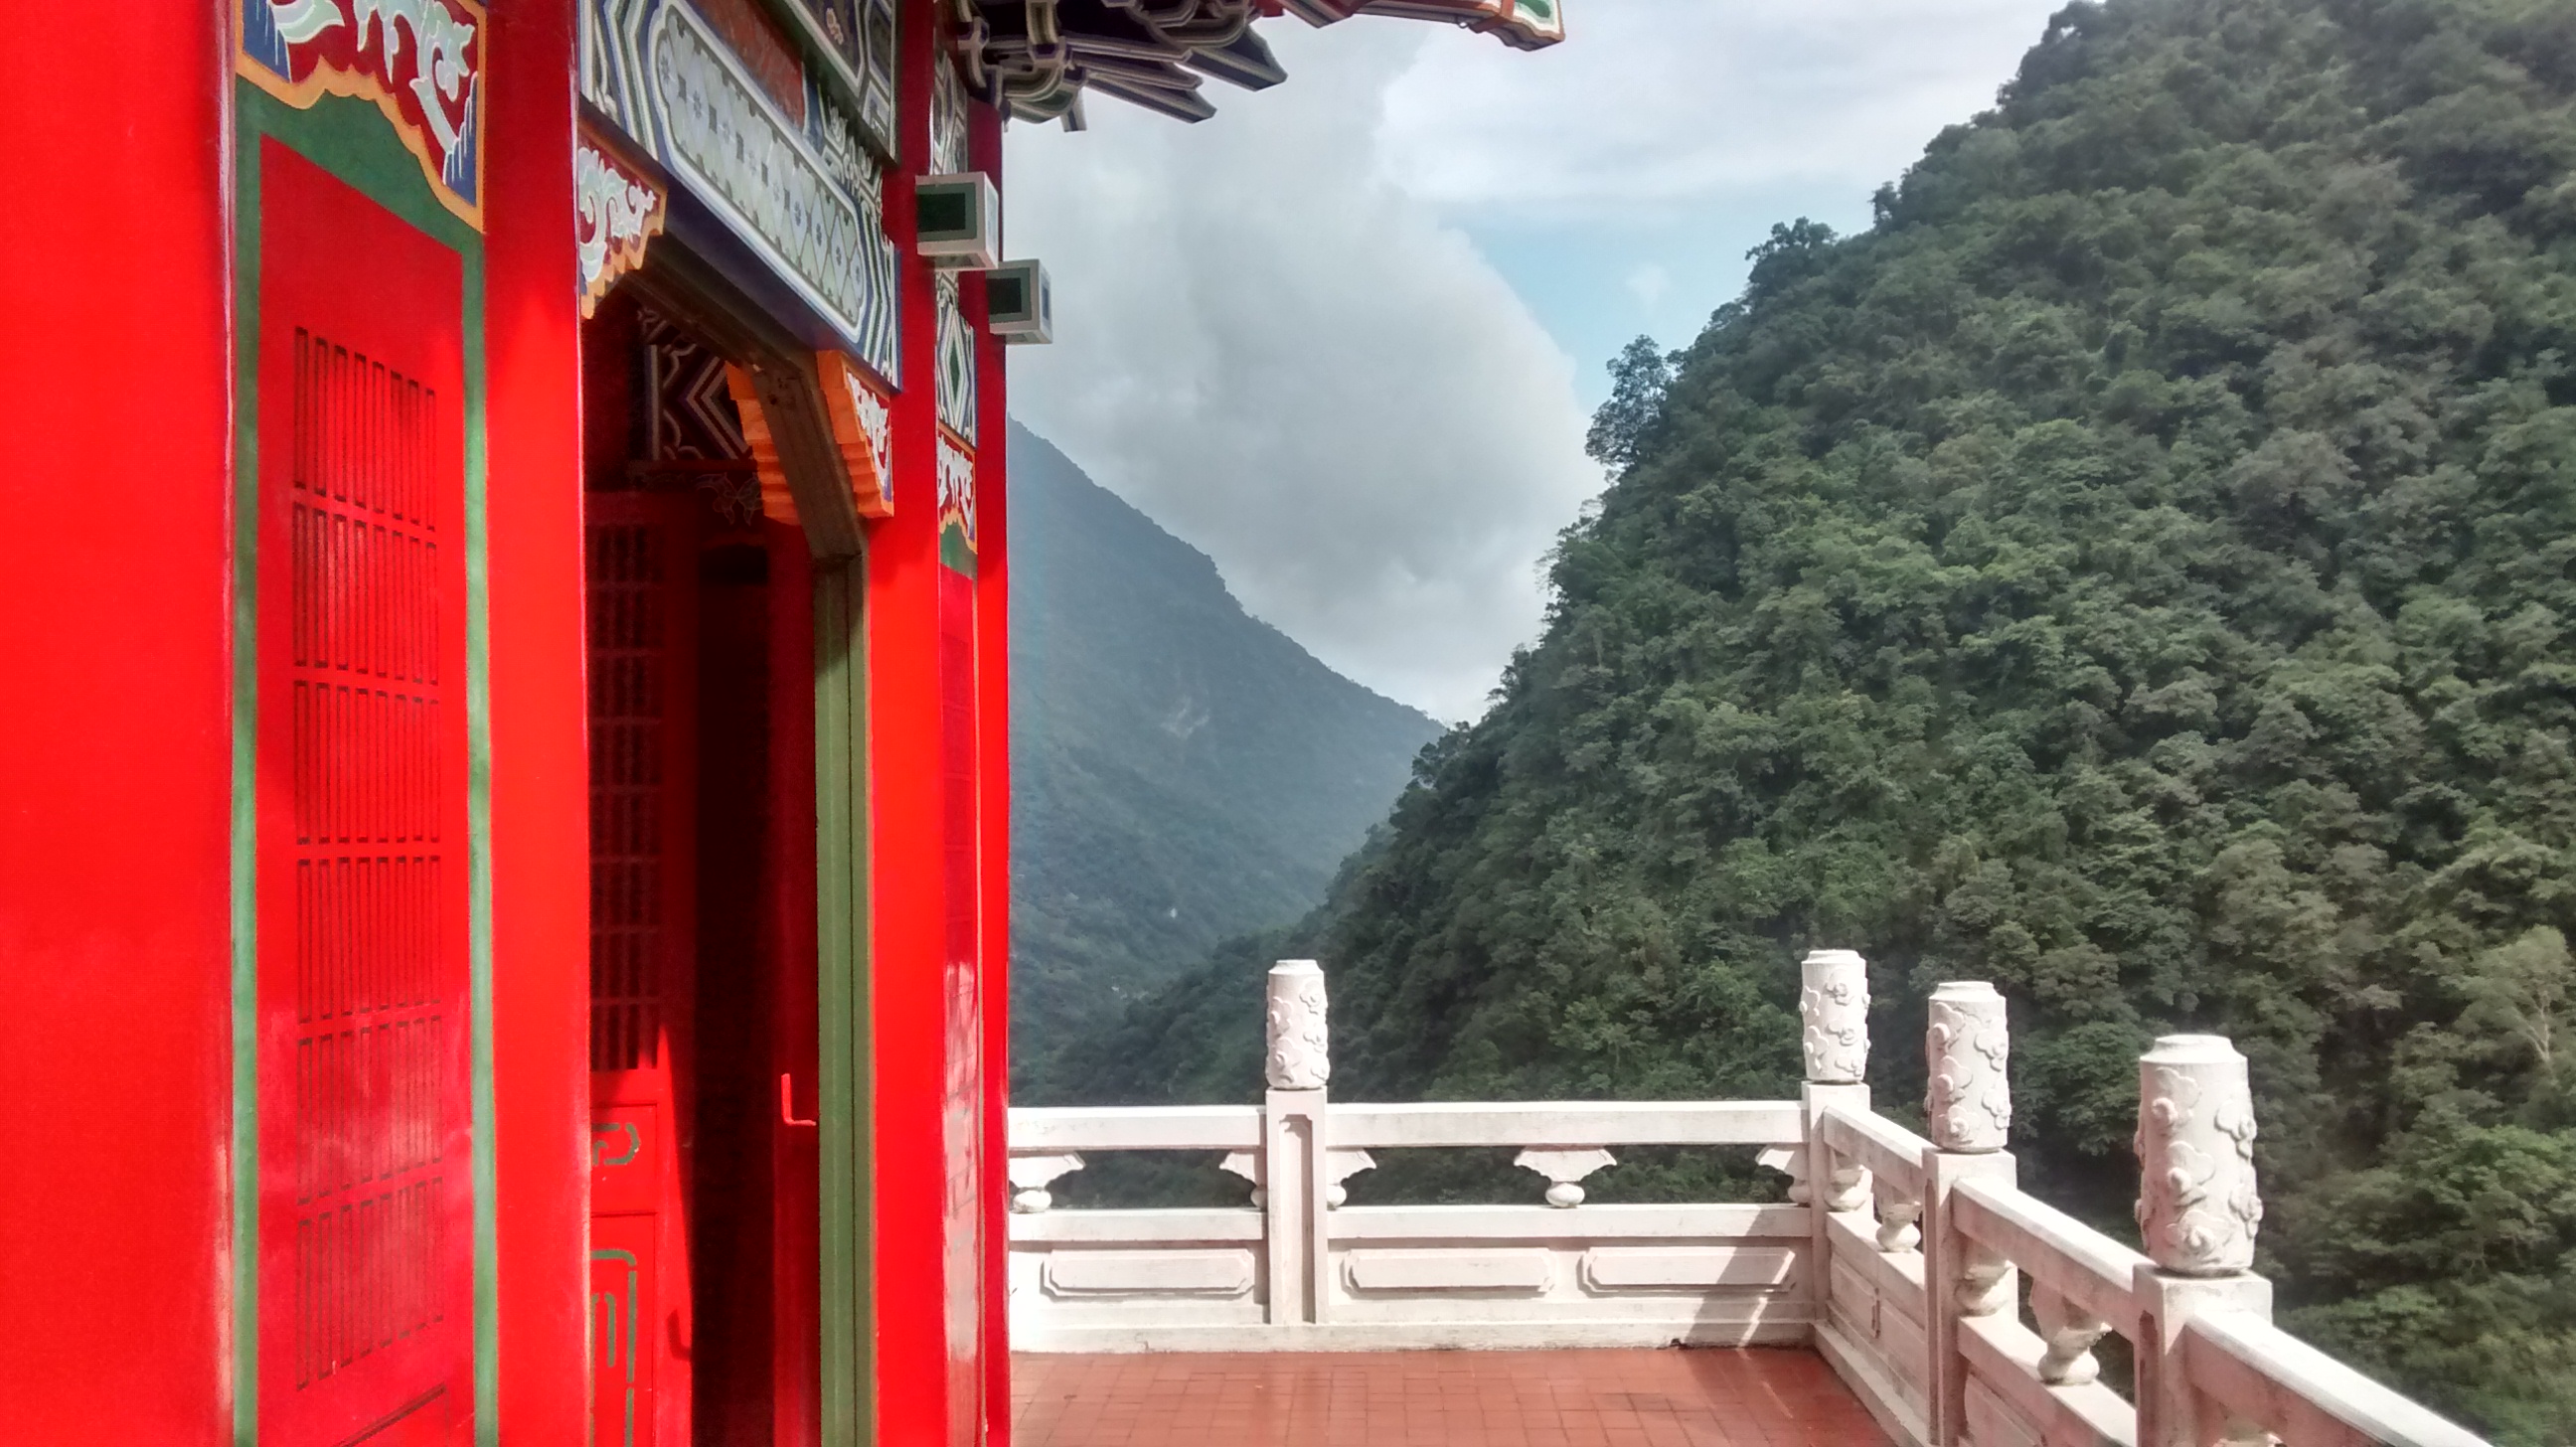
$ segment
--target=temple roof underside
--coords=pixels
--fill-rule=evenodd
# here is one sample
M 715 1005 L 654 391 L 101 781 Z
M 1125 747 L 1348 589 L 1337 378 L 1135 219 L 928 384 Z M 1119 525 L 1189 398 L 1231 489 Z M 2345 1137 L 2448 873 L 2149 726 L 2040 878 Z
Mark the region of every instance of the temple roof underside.
M 1364 14 L 1442 21 L 1493 35 L 1516 47 L 1535 50 L 1564 38 L 1560 0 L 1154 0 L 958 0 L 966 14 L 958 56 L 967 82 L 1022 120 L 1060 120 L 1075 130 L 1082 126 L 1081 97 L 1089 89 L 1183 120 L 1198 121 L 1215 114 L 1201 87 L 1209 76 L 1255 91 L 1277 84 L 1286 76 L 1253 25 L 1256 20 L 1289 13 L 1318 26 Z

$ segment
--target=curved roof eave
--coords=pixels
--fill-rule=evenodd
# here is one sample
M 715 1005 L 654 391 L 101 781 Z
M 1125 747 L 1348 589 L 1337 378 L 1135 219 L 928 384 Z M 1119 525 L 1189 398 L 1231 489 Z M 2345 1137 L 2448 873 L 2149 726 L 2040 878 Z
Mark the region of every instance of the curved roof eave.
M 1213 105 L 1200 94 L 1202 78 L 1215 78 L 1246 89 L 1264 89 L 1286 78 L 1253 23 L 1287 13 L 1320 27 L 1362 14 L 1439 21 L 1490 34 L 1520 49 L 1538 49 L 1563 40 L 1562 0 L 954 0 L 965 13 L 957 49 L 966 82 L 1018 118 L 1081 125 L 1081 94 L 1093 90 L 1190 122 L 1214 114 Z

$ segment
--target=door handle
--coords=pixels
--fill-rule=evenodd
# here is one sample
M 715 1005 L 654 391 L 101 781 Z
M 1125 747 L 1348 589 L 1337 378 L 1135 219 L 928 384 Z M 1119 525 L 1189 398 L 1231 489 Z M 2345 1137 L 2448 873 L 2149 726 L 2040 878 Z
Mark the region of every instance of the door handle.
M 792 1105 L 792 1075 L 783 1072 L 779 1079 L 779 1096 L 781 1117 L 784 1124 L 793 1127 L 815 1127 L 817 1123 L 814 1119 L 800 1119 L 794 1115 Z

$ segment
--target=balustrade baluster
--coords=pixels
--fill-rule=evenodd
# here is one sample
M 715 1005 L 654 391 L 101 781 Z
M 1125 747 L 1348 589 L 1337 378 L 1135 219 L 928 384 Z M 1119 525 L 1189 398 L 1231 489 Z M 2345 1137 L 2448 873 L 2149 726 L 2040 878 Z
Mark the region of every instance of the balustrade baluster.
M 1053 1198 L 1047 1187 L 1057 1178 L 1083 1168 L 1086 1161 L 1077 1153 L 1047 1155 L 1013 1156 L 1007 1161 L 1007 1174 L 1015 1192 L 1011 1204 L 1012 1211 L 1023 1214 L 1036 1214 L 1050 1210 Z
M 1872 1182 L 1877 1223 L 1876 1243 L 1882 1252 L 1893 1255 L 1910 1254 L 1918 1249 L 1922 1237 L 1917 1225 L 1923 1209 L 1918 1192 L 1909 1193 L 1899 1182 L 1880 1176 Z
M 2091 1349 L 2108 1328 L 2107 1323 L 2080 1308 L 2057 1291 L 2035 1284 L 2031 1296 L 2032 1313 L 2047 1350 L 2037 1367 L 2038 1378 L 2051 1385 L 2084 1385 L 2098 1380 L 2100 1366 Z

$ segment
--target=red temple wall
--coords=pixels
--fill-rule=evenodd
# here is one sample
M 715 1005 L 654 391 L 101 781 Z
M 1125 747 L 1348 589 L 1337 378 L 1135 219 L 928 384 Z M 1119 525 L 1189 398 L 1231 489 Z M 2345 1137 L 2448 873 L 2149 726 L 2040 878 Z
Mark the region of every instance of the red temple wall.
M 0 617 L 9 620 L 0 746 L 12 779 L 0 803 L 0 947 L 10 1003 L 0 1014 L 0 1133 L 13 1152 L 0 1178 L 0 1441 L 187 1444 L 232 1436 L 233 1261 L 232 539 L 229 4 L 91 16 L 83 45 L 114 66 L 68 66 L 39 46 L 0 59 L 0 133 L 41 141 L 0 151 L 0 174 L 28 204 L 0 279 L 0 371 L 28 417 L 0 487 Z M 492 1060 L 498 1425 L 510 1441 L 580 1442 L 586 1426 L 587 849 L 578 328 L 572 278 L 573 10 L 559 3 L 493 6 L 484 244 L 491 799 Z M 878 1441 L 927 1445 L 953 1440 L 944 1253 L 948 1044 L 942 962 L 953 907 L 975 916 L 981 984 L 982 1307 L 978 1372 L 996 1440 L 1007 1429 L 1002 1290 L 1008 786 L 1003 348 L 981 337 L 972 753 L 978 855 L 969 900 L 953 900 L 945 857 L 933 273 L 911 250 L 912 176 L 928 170 L 933 25 L 905 26 L 903 165 L 887 176 L 888 223 L 903 257 L 904 388 L 894 408 L 901 507 L 869 531 L 870 965 L 874 1010 L 873 1323 Z M 975 107 L 975 160 L 998 173 L 998 118 Z
M 933 25 L 906 23 L 899 83 L 902 160 L 886 177 L 886 217 L 901 260 L 900 346 L 908 371 L 894 405 L 892 450 L 898 472 L 895 514 L 869 528 L 866 603 L 872 894 L 867 972 L 872 992 L 874 1153 L 871 1231 L 874 1382 L 879 1439 L 892 1447 L 932 1447 L 946 1442 L 940 1229 L 942 1051 L 943 829 L 939 772 L 938 515 L 936 504 L 936 320 L 930 268 L 914 254 L 914 178 L 929 169 L 929 95 L 935 55 Z M 905 21 L 924 19 L 930 5 L 908 5 Z
M 926 1447 L 974 1439 L 979 1397 L 988 1441 L 1006 1441 L 1007 1380 L 1001 1340 L 1000 1169 L 1002 1083 L 1007 1069 L 1003 990 L 1008 816 L 1004 687 L 1003 392 L 999 343 L 979 335 L 976 575 L 970 582 L 941 563 L 934 270 L 913 253 L 913 177 L 933 171 L 929 137 L 933 66 L 942 63 L 935 4 L 907 3 L 901 83 L 903 164 L 888 175 L 885 214 L 902 260 L 901 332 L 906 384 L 895 405 L 898 507 L 868 531 L 869 727 L 872 819 L 871 976 L 874 1008 L 875 1374 L 879 1439 L 893 1447 Z M 982 1011 L 976 1030 L 951 1038 L 947 960 L 961 929 Z M 982 1117 L 954 1158 L 948 1134 L 952 1066 L 980 1067 L 961 1104 Z M 969 105 L 977 164 L 998 171 L 999 119 L 987 107 Z M 951 1168 L 977 1156 L 978 1196 L 955 1220 L 946 1198 Z M 968 318 L 981 322 L 981 278 L 968 276 L 963 295 Z M 955 733 L 943 728 L 942 700 L 974 710 Z M 951 1321 L 959 1297 L 982 1305 L 982 1321 Z M 982 1237 L 961 1261 L 948 1247 L 959 1229 Z M 973 851 L 964 869 L 951 863 L 956 844 Z M 980 1264 L 980 1282 L 948 1279 Z
M 0 472 L 0 619 L 6 619 L 0 745 L 8 776 L 0 816 L 0 1136 L 10 1151 L 0 1182 L 0 1441 L 205 1444 L 227 1437 L 229 1098 L 230 563 L 225 94 L 231 82 L 218 9 L 202 5 L 119 8 L 83 18 L 75 62 L 56 46 L 10 46 L 0 58 L 0 174 L 17 208 L 0 273 L 0 382 L 11 401 L 10 465 Z
M 588 962 L 589 887 L 578 310 L 572 277 L 574 12 L 569 2 L 491 5 L 492 110 L 486 238 L 487 492 L 492 750 L 494 1148 L 496 1152 L 499 1417 L 507 1442 L 576 1444 L 587 1439 Z
M 980 453 L 976 481 L 980 542 L 978 578 L 981 826 L 982 1008 L 984 1080 L 983 1399 L 988 1444 L 1008 1447 L 1010 1437 L 1007 1287 L 1008 1201 L 1004 1163 L 1007 1159 L 1010 822 L 1009 650 L 1006 345 L 980 326 L 984 305 L 981 278 L 974 278 L 967 301 L 976 319 Z M 974 165 L 1003 185 L 1002 121 L 998 110 L 977 105 L 970 110 L 970 152 Z

